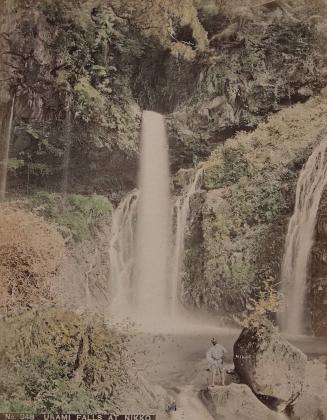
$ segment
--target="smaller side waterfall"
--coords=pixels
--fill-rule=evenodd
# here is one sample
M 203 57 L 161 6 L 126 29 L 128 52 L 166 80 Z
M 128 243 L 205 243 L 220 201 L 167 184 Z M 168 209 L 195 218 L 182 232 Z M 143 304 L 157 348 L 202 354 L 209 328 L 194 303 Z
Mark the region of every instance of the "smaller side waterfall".
M 15 101 L 13 96 L 11 103 L 9 118 L 7 120 L 5 119 L 2 120 L 2 126 L 0 126 L 0 137 L 2 137 L 1 151 L 0 170 L 0 201 L 4 201 L 6 193 L 7 187 L 7 181 L 8 163 L 12 130 L 13 123 L 14 109 L 14 105 Z
M 65 144 L 64 144 L 63 165 L 62 191 L 65 198 L 68 190 L 69 172 L 69 168 L 71 156 L 72 138 L 71 139 L 72 131 L 71 103 L 72 101 L 69 95 L 66 100 L 66 114 L 64 124 L 64 131 L 63 135 Z
M 9 84 L 5 81 L 10 79 L 11 73 L 11 68 L 3 58 L 3 54 L 8 51 L 8 41 L 7 36 L 12 34 L 14 30 L 13 23 L 13 14 L 14 4 L 13 0 L 5 0 L 1 2 L 0 25 L 0 33 L 8 35 L 5 37 L 0 37 L 0 70 L 1 78 L 4 79 L 0 84 L 0 202 L 5 199 L 7 184 L 7 180 L 8 162 L 12 129 L 13 121 L 15 98 L 10 94 Z
M 114 212 L 112 222 L 110 247 L 109 251 L 110 261 L 110 269 L 111 287 L 113 290 L 113 297 L 112 312 L 120 318 L 128 316 L 129 312 L 128 310 L 133 301 L 133 275 L 135 260 L 135 235 L 137 208 L 138 199 L 139 195 L 137 191 L 131 191 L 122 201 Z
M 193 194 L 198 191 L 201 187 L 203 172 L 202 168 L 195 173 L 195 177 L 185 190 L 181 196 L 177 198 L 174 208 L 174 215 L 176 219 L 174 238 L 174 246 L 172 259 L 171 280 L 172 285 L 171 288 L 171 306 L 172 314 L 175 314 L 179 305 L 179 298 L 181 290 L 180 280 L 181 278 L 181 272 L 183 268 L 184 250 L 186 226 L 190 208 L 190 200 Z
M 297 184 L 295 208 L 294 212 L 289 224 L 281 273 L 282 289 L 286 302 L 286 309 L 281 318 L 281 327 L 283 331 L 292 334 L 299 334 L 303 333 L 304 327 L 304 314 L 306 291 L 307 269 L 314 238 L 314 234 L 318 208 L 323 191 L 327 183 L 327 158 L 326 153 L 327 143 L 327 139 L 323 139 L 320 144 L 316 147 L 302 170 Z

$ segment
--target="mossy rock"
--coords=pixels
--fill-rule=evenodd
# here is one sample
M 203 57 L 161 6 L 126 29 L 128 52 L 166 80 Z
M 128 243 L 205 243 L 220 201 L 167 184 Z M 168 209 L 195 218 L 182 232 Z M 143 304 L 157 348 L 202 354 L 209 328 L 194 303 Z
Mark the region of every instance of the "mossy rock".
M 109 223 L 112 210 L 112 206 L 110 201 L 105 196 L 95 195 L 89 197 L 75 194 L 64 196 L 61 194 L 55 193 L 39 192 L 28 200 L 28 206 L 35 212 L 40 215 L 64 228 L 63 231 L 64 234 L 71 234 L 72 238 L 75 242 L 79 242 L 90 239 L 95 236 L 98 231 L 104 223 Z
M 201 256 L 194 253 L 191 245 L 186 242 L 185 253 L 185 294 L 191 297 L 188 302 L 217 311 L 239 316 L 251 309 L 253 300 L 261 300 L 262 293 L 268 293 L 271 289 L 278 292 L 280 269 L 288 221 L 293 211 L 297 178 L 303 164 L 310 154 L 312 149 L 325 135 L 326 92 L 324 90 L 321 95 L 303 104 L 299 104 L 272 116 L 251 133 L 240 132 L 226 143 L 218 146 L 207 161 L 201 164 L 204 174 L 202 187 L 206 192 L 202 213 L 204 219 L 198 224 L 203 233 L 203 239 L 196 247 L 201 250 Z

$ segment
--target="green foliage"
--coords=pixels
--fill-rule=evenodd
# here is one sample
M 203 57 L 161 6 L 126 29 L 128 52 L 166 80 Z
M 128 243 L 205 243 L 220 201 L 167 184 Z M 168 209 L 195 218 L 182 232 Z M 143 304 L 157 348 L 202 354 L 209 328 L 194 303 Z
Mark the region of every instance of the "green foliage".
M 251 227 L 258 224 L 267 224 L 275 222 L 279 215 L 286 211 L 288 206 L 282 191 L 283 182 L 288 182 L 295 179 L 290 172 L 290 175 L 286 168 L 281 167 L 277 168 L 267 167 L 265 171 L 256 171 L 252 177 L 242 177 L 237 184 L 232 187 L 226 194 L 226 199 L 230 202 L 233 216 L 237 222 L 238 228 L 245 227 Z
M 216 187 L 224 185 L 229 185 L 235 183 L 243 177 L 251 174 L 251 163 L 247 158 L 245 154 L 245 149 L 241 142 L 230 142 L 213 152 L 211 160 L 215 160 L 215 164 L 208 167 L 205 174 L 208 187 L 214 186 Z
M 0 389 L 1 395 L 0 408 L 2 412 L 48 413 L 83 412 L 96 411 L 100 412 L 113 410 L 120 388 L 126 383 L 128 362 L 125 344 L 128 337 L 118 334 L 115 330 L 109 329 L 99 318 L 85 319 L 73 313 L 53 308 L 48 308 L 40 311 L 22 311 L 18 314 L 12 314 L 0 320 L 0 330 L 2 339 L 0 345 Z
M 237 308 L 242 307 L 245 296 L 251 293 L 251 289 L 255 276 L 255 268 L 254 261 L 255 251 L 254 246 L 258 238 L 260 232 L 252 229 L 245 229 L 240 218 L 225 199 L 218 208 L 212 210 L 205 216 L 204 225 L 204 236 L 206 244 L 206 258 L 205 273 L 209 283 L 207 287 L 214 290 L 214 293 L 208 293 L 208 304 L 213 307 L 220 308 L 226 304 L 233 305 Z M 217 300 L 222 303 L 217 305 Z
M 57 35 L 54 41 L 54 49 L 70 69 L 69 73 L 64 70 L 60 72 L 59 80 L 65 90 L 69 90 L 73 95 L 73 101 L 72 106 L 75 118 L 81 119 L 85 123 L 96 123 L 106 128 L 112 128 L 121 133 L 121 127 L 119 123 L 120 114 L 126 115 L 126 111 L 123 106 L 126 101 L 122 95 L 122 90 L 116 88 L 123 83 L 114 83 L 118 77 L 116 54 L 128 43 L 124 34 L 117 29 L 117 23 L 121 23 L 111 8 L 102 5 L 97 1 L 92 0 L 84 2 L 77 1 L 70 4 L 61 0 L 55 2 L 42 2 L 39 7 L 50 23 L 57 28 Z M 111 112 L 112 106 L 120 107 L 119 115 Z M 116 122 L 113 128 L 112 121 Z
M 218 309 L 227 304 L 227 311 L 234 304 L 233 311 L 244 308 L 250 296 L 259 296 L 262 285 L 274 278 L 275 285 L 278 280 L 281 255 L 283 251 L 284 236 L 287 230 L 287 222 L 293 208 L 294 191 L 299 171 L 303 163 L 310 153 L 311 148 L 320 137 L 324 129 L 324 115 L 326 111 L 326 98 L 323 96 L 312 100 L 304 105 L 297 105 L 271 117 L 266 123 L 262 124 L 252 133 L 239 133 L 224 145 L 220 145 L 212 154 L 208 162 L 204 164 L 204 183 L 206 189 L 211 190 L 209 203 L 204 216 L 203 225 L 206 255 L 205 271 L 208 305 Z
M 92 119 L 92 117 L 99 118 L 103 117 L 105 110 L 105 99 L 98 90 L 95 89 L 85 77 L 82 77 L 76 85 L 74 89 L 76 93 L 76 100 L 77 106 L 75 115 L 81 118 L 84 122 L 90 122 Z
M 112 205 L 106 197 L 95 195 L 90 197 L 79 195 L 68 195 L 65 197 L 60 194 L 53 194 L 45 192 L 40 192 L 30 198 L 28 204 L 33 211 L 51 221 L 67 229 L 72 236 L 73 240 L 79 242 L 85 240 L 91 239 L 101 227 L 102 223 L 107 221 L 110 217 L 112 209 Z M 64 231 L 62 233 L 68 233 Z
M 223 195 L 224 203 L 206 220 L 206 236 L 208 243 L 208 249 L 209 257 L 207 267 L 207 275 L 215 279 L 223 295 L 238 303 L 238 307 L 242 307 L 245 297 L 253 293 L 258 268 L 257 257 L 263 251 L 261 246 L 265 239 L 269 226 L 275 223 L 288 211 L 288 203 L 284 196 L 282 188 L 285 182 L 294 181 L 295 176 L 289 176 L 287 169 L 282 167 L 267 167 L 264 171 L 254 171 L 252 176 L 243 176 L 228 188 Z M 229 177 L 228 183 L 232 182 Z
M 15 173 L 16 171 L 24 165 L 24 161 L 22 159 L 12 158 L 10 159 L 8 159 L 8 171 Z
M 129 156 L 136 152 L 137 146 L 135 127 L 138 123 L 128 107 L 131 101 L 130 74 L 128 62 L 141 51 L 136 38 L 131 37 L 127 22 L 117 17 L 109 4 L 93 0 L 76 0 L 68 2 L 63 0 L 38 0 L 28 7 L 23 1 L 18 0 L 19 10 L 15 32 L 10 45 L 15 52 L 14 56 L 17 79 L 13 82 L 17 96 L 24 100 L 28 97 L 28 107 L 32 110 L 30 118 L 16 118 L 17 135 L 30 143 L 17 157 L 25 163 L 16 171 L 21 176 L 33 183 L 40 177 L 54 179 L 62 174 L 64 155 L 68 142 L 71 147 L 71 156 L 84 155 L 101 147 L 106 151 L 116 149 Z M 35 46 L 35 37 L 31 28 L 42 34 Z M 26 66 L 26 50 L 32 51 L 28 58 L 30 65 Z M 36 47 L 31 50 L 31 45 Z
M 61 168 L 63 160 L 65 145 L 65 139 L 62 139 L 62 133 L 58 133 L 58 128 L 55 129 L 49 122 L 31 122 L 20 121 L 17 126 L 21 137 L 30 143 L 30 146 L 18 153 L 17 158 L 13 160 L 14 168 L 13 170 L 16 175 L 23 174 L 27 179 L 31 176 L 44 177 L 48 177 L 62 171 Z M 52 134 L 50 133 L 54 130 Z

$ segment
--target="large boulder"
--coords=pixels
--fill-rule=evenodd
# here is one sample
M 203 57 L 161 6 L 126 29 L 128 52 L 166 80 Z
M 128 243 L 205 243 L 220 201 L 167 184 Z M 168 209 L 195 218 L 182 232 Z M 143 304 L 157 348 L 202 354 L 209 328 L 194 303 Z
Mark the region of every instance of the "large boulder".
M 327 420 L 327 403 L 326 399 L 327 391 L 326 368 L 323 364 L 316 360 L 307 363 L 305 373 L 305 379 L 302 392 L 298 399 L 289 407 L 288 414 L 292 420 Z
M 234 345 L 234 362 L 236 371 L 240 378 L 242 383 L 247 384 L 258 397 L 270 407 L 282 411 L 290 404 L 296 401 L 302 391 L 305 377 L 305 372 L 307 357 L 298 349 L 290 344 L 280 335 L 269 321 L 265 320 L 253 321 L 249 326 L 243 330 L 240 336 Z
M 201 398 L 215 420 L 275 420 L 280 419 L 279 414 L 272 411 L 259 401 L 248 386 L 243 384 L 233 384 L 223 387 L 221 386 L 211 387 L 201 392 Z

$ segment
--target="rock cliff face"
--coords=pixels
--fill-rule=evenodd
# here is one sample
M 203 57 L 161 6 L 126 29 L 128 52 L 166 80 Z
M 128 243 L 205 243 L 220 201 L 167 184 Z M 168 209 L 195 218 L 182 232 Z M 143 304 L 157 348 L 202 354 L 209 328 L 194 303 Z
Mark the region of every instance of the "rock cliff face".
M 138 34 L 134 37 L 125 21 L 118 18 L 110 7 L 98 7 L 98 1 L 76 2 L 37 2 L 32 5 L 18 0 L 16 4 L 15 24 L 7 44 L 12 53 L 10 64 L 16 69 L 10 80 L 12 94 L 16 97 L 13 146 L 11 151 L 16 177 L 11 177 L 12 186 L 25 192 L 35 186 L 59 191 L 65 188 L 62 184 L 68 167 L 69 171 L 68 188 L 74 192 L 91 193 L 99 190 L 116 192 L 133 186 L 134 182 L 139 126 L 139 111 L 133 100 L 130 85 L 132 50 L 136 57 L 139 51 Z
M 320 43 L 319 26 L 313 25 L 301 17 L 300 10 L 289 13 L 282 6 L 282 2 L 276 1 L 250 7 L 232 2 L 229 7 L 222 1 L 220 9 L 215 7 L 213 2 L 199 2 L 199 18 L 207 32 L 210 42 L 208 50 L 198 56 L 193 65 L 192 73 L 197 75 L 192 84 L 188 99 L 178 104 L 177 108 L 170 118 L 171 150 L 173 167 L 192 165 L 195 159 L 207 156 L 214 147 L 240 130 L 252 130 L 268 115 L 298 102 L 304 102 L 324 85 L 325 77 L 323 51 L 319 46 L 319 53 L 314 52 L 316 43 Z M 189 87 L 180 79 L 178 70 L 175 83 L 171 85 L 181 98 L 185 98 L 184 87 Z M 187 66 L 182 74 L 190 74 L 191 69 Z
M 323 3 L 318 5 L 319 15 L 311 19 L 316 11 L 311 7 L 294 7 L 291 12 L 277 2 L 256 7 L 246 6 L 241 13 L 236 2 L 220 7 L 213 7 L 212 2 L 198 2 L 196 11 L 190 1 L 186 0 L 177 8 L 167 0 L 160 9 L 154 1 L 152 12 L 144 1 L 125 5 L 124 0 L 116 0 L 109 5 L 93 0 L 71 4 L 61 1 L 28 3 L 16 0 L 14 4 L 14 24 L 8 38 L 10 65 L 14 70 L 9 82 L 12 93 L 16 97 L 14 138 L 12 152 L 11 187 L 24 192 L 33 188 L 52 188 L 60 191 L 68 153 L 69 157 L 69 189 L 80 193 L 101 192 L 120 193 L 134 187 L 135 181 L 140 111 L 136 102 L 143 108 L 152 109 L 171 114 L 169 119 L 171 162 L 173 171 L 208 156 L 214 147 L 240 129 L 251 130 L 270 113 L 275 112 L 295 102 L 307 100 L 324 85 L 326 77 L 324 66 L 323 33 L 319 16 L 323 16 Z M 148 15 L 166 25 L 170 34 L 146 29 L 143 21 Z
M 202 164 L 204 171 L 202 190 L 191 202 L 190 220 L 186 243 L 186 258 L 184 280 L 186 293 L 185 298 L 189 304 L 207 307 L 223 313 L 241 316 L 242 312 L 253 309 L 253 300 L 267 302 L 271 297 L 271 289 L 278 290 L 280 267 L 284 249 L 284 243 L 289 219 L 293 212 L 296 182 L 300 170 L 310 153 L 314 144 L 321 139 L 324 132 L 324 115 L 327 109 L 326 94 L 320 96 L 306 103 L 292 107 L 275 115 L 250 134 L 241 133 L 214 151 L 208 161 Z M 201 209 L 197 197 L 201 197 Z

